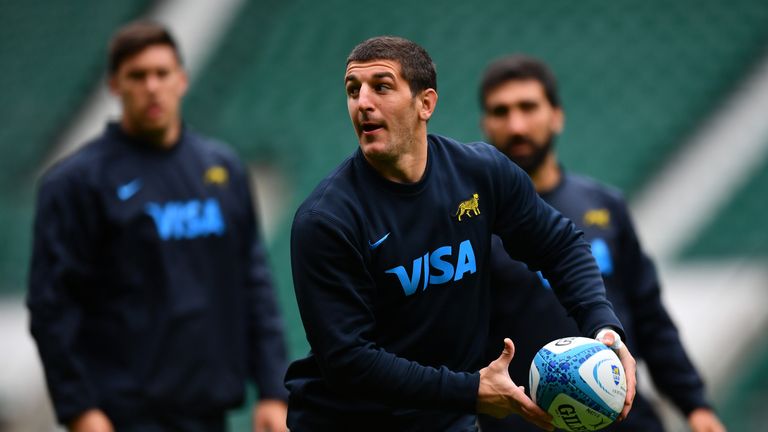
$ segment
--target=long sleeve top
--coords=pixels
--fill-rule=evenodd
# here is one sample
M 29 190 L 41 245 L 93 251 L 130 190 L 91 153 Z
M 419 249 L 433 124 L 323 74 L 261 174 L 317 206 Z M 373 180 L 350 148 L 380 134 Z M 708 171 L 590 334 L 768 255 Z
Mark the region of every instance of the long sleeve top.
M 116 420 L 158 410 L 205 415 L 237 405 L 243 399 L 245 381 L 253 377 L 263 398 L 288 398 L 282 381 L 286 356 L 281 321 L 244 167 L 225 146 L 184 128 L 178 142 L 169 150 L 163 151 L 125 134 L 118 124 L 110 124 L 102 135 L 50 169 L 41 180 L 38 194 L 27 302 L 31 316 L 30 328 L 39 348 L 52 400 L 60 422 L 66 423 L 88 408 L 100 408 Z
M 509 254 L 542 270 L 562 287 L 561 300 L 587 334 L 607 325 L 622 329 L 607 301 L 597 265 L 573 224 L 538 198 L 527 176 L 498 151 L 484 143 L 463 144 L 437 135 L 428 135 L 428 160 L 422 180 L 412 184 L 397 184 L 381 177 L 358 150 L 318 185 L 297 211 L 292 228 L 291 255 L 296 298 L 311 350 L 310 355 L 290 365 L 286 380 L 290 392 L 289 427 L 299 430 L 461 430 L 474 424 L 479 375 L 488 328 L 490 309 L 490 252 L 492 232 L 502 238 Z

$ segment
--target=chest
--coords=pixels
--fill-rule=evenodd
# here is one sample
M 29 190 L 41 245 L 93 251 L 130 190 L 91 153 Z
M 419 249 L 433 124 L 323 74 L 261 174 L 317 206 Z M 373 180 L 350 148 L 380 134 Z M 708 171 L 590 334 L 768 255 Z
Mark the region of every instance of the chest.
M 242 210 L 245 206 L 237 197 L 230 173 L 225 164 L 210 158 L 200 157 L 176 157 L 155 158 L 138 155 L 132 155 L 112 164 L 104 172 L 100 191 L 106 223 L 114 236 L 121 237 L 129 236 L 144 241 L 175 242 L 205 238 L 222 238 L 246 215 Z
M 610 206 L 599 200 L 586 198 L 578 200 L 557 200 L 550 203 L 565 216 L 573 221 L 577 228 L 584 232 L 584 239 L 591 244 L 592 253 L 604 278 L 614 274 L 616 262 L 619 258 L 621 247 L 620 240 L 620 219 Z
M 432 296 L 450 295 L 451 290 L 471 289 L 477 282 L 482 272 L 486 271 L 485 264 L 490 245 L 490 232 L 493 225 L 494 212 L 488 192 L 476 185 L 470 184 L 456 188 L 434 188 L 410 197 L 389 198 L 372 203 L 366 208 L 363 235 L 364 243 L 359 246 L 364 250 L 370 275 L 374 280 L 380 299 L 392 302 L 411 301 Z

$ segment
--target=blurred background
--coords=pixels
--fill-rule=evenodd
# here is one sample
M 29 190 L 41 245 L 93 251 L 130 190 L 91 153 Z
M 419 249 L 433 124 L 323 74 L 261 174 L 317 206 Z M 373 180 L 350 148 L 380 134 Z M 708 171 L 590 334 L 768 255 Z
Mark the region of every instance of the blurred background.
M 36 182 L 41 170 L 102 130 L 105 119 L 119 115 L 116 103 L 107 95 L 104 76 L 107 40 L 118 26 L 137 17 L 151 17 L 170 25 L 180 43 L 193 82 L 184 104 L 185 120 L 196 129 L 229 142 L 252 167 L 293 359 L 308 350 L 293 296 L 289 264 L 288 234 L 294 210 L 319 180 L 357 147 L 346 111 L 343 78 L 346 55 L 359 42 L 373 35 L 392 34 L 412 39 L 428 50 L 437 64 L 440 100 L 429 130 L 465 141 L 481 140 L 477 88 L 481 71 L 492 58 L 523 51 L 548 61 L 559 78 L 567 126 L 557 145 L 565 166 L 621 188 L 629 198 L 644 245 L 660 266 L 666 304 L 680 329 L 685 345 L 708 383 L 708 394 L 730 431 L 766 430 L 762 410 L 768 399 L 768 230 L 768 4 L 765 0 L 602 1 L 598 0 L 374 1 L 221 0 L 49 1 L 0 1 L 0 337 L 0 431 L 55 431 L 36 350 L 28 333 L 24 303 Z M 686 430 L 682 416 L 656 395 L 670 431 Z M 247 413 L 241 410 L 230 417 L 231 430 L 246 430 Z M 654 394 L 649 378 L 641 376 L 641 386 Z

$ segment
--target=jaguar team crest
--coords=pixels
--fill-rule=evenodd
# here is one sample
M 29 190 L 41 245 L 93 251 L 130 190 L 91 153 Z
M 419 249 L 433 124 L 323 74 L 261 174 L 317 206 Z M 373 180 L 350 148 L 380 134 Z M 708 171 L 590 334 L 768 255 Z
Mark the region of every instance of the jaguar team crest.
M 459 204 L 457 212 L 454 216 L 458 216 L 458 221 L 461 221 L 462 216 L 467 216 L 471 218 L 474 215 L 480 215 L 479 204 L 479 197 L 478 193 L 474 193 L 471 199 L 464 201 Z
M 604 208 L 598 208 L 589 210 L 584 214 L 583 218 L 583 222 L 585 226 L 596 226 L 600 228 L 605 228 L 609 226 L 610 222 L 610 213 L 608 209 Z
M 222 166 L 218 165 L 214 165 L 207 169 L 204 175 L 204 182 L 207 184 L 213 184 L 222 185 L 227 183 L 229 175 L 227 169 Z

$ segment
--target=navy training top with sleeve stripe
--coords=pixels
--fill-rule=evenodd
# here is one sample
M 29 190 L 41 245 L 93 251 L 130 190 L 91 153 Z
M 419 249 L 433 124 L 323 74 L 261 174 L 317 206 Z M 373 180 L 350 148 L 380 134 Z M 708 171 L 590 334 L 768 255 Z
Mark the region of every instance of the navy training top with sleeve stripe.
M 156 413 L 201 416 L 220 413 L 241 403 L 247 378 L 254 378 L 262 398 L 288 399 L 282 380 L 287 363 L 281 321 L 253 206 L 246 169 L 228 148 L 183 126 L 179 141 L 169 150 L 162 150 L 125 134 L 119 125 L 112 122 L 102 135 L 47 171 L 39 185 L 27 302 L 31 317 L 30 326 L 41 355 L 52 400 L 59 420 L 65 424 L 89 408 L 101 408 L 118 427 L 122 421 Z
M 379 175 L 358 150 L 319 184 L 296 212 L 291 237 L 292 272 L 299 309 L 311 349 L 309 356 L 291 363 L 285 380 L 290 391 L 288 425 L 293 430 L 471 430 L 475 423 L 476 399 L 490 313 L 490 257 L 491 233 L 499 234 L 511 255 L 543 270 L 563 288 L 561 299 L 587 335 L 607 325 L 623 331 L 606 298 L 599 272 L 586 244 L 570 222 L 538 198 L 527 176 L 492 146 L 484 143 L 462 144 L 445 137 L 428 134 L 428 160 L 423 178 L 415 184 L 392 183 Z
M 642 250 L 624 199 L 619 191 L 587 177 L 563 172 L 562 180 L 553 190 L 541 195 L 544 200 L 576 223 L 590 244 L 604 280 L 607 296 L 625 329 L 628 347 L 638 361 L 645 361 L 656 386 L 686 415 L 696 408 L 708 407 L 701 378 L 685 352 L 676 328 L 662 302 L 659 281 L 653 263 Z M 542 346 L 555 339 L 580 334 L 576 322 L 567 316 L 551 288 L 555 285 L 508 256 L 499 238 L 495 238 L 492 247 L 492 284 L 494 292 L 490 337 L 485 360 L 495 358 L 496 347 L 504 337 L 510 337 L 515 342 L 517 362 L 510 363 L 510 375 L 516 383 L 527 385 L 530 362 Z M 621 431 L 663 431 L 663 427 L 648 400 L 638 394 L 627 419 L 606 429 Z M 536 427 L 515 416 L 500 420 L 481 415 L 481 425 L 484 431 L 535 431 Z

